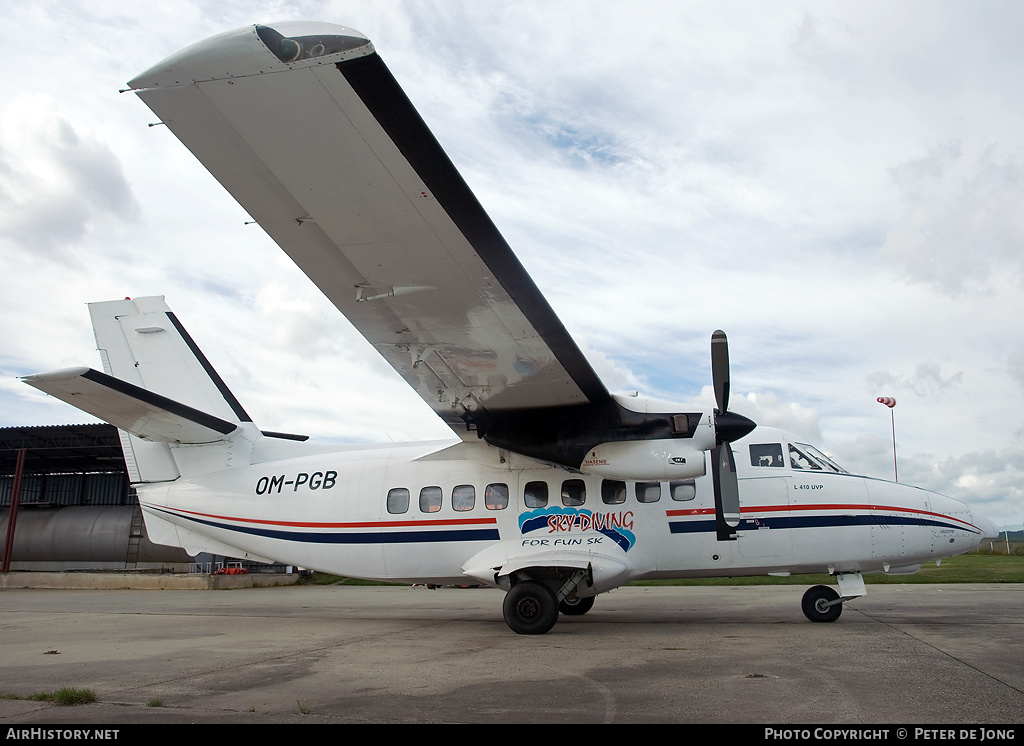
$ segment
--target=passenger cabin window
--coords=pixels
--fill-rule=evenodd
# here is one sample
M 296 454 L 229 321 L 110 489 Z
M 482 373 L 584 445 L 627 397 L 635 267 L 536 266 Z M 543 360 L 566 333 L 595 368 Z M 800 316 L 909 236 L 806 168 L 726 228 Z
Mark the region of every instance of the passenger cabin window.
M 661 482 L 637 482 L 635 486 L 635 495 L 638 503 L 651 503 L 659 501 L 661 496 Z
M 427 513 L 431 513 L 440 511 L 443 497 L 441 488 L 437 486 L 430 486 L 421 489 L 419 495 L 419 505 L 421 512 Z
M 409 509 L 410 493 L 408 489 L 404 488 L 397 488 L 389 490 L 387 497 L 387 509 L 389 513 L 396 514 L 406 513 Z
M 696 495 L 696 481 L 692 479 L 690 480 L 683 480 L 670 482 L 669 487 L 671 499 L 675 501 L 686 501 L 693 500 Z
M 751 466 L 761 467 L 785 468 L 782 445 L 779 443 L 769 443 L 767 444 L 752 444 L 749 446 Z
M 452 506 L 455 511 L 462 512 L 472 510 L 475 505 L 475 488 L 471 485 L 461 485 L 454 488 L 452 494 Z
M 488 510 L 502 510 L 507 508 L 509 500 L 509 489 L 506 483 L 494 483 L 487 486 L 485 490 L 485 505 Z
M 546 482 L 540 481 L 527 482 L 524 491 L 524 502 L 526 507 L 531 508 L 535 508 L 546 507 L 548 503 L 548 486 Z
M 601 489 L 602 495 L 602 502 L 605 504 L 620 504 L 625 502 L 626 494 L 626 486 L 625 482 L 617 480 L 606 480 L 602 481 Z
M 580 479 L 564 480 L 562 484 L 561 498 L 562 504 L 566 506 L 580 506 L 584 504 L 586 491 L 584 481 Z

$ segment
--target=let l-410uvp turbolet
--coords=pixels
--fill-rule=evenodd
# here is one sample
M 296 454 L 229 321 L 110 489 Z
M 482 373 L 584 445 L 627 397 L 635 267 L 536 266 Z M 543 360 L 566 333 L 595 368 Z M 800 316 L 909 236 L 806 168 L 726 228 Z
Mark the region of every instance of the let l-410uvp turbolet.
M 608 392 L 365 37 L 346 27 L 311 22 L 247 27 L 194 44 L 131 81 L 130 86 L 459 437 L 453 442 L 318 448 L 298 436 L 259 431 L 161 297 L 91 304 L 90 311 L 105 373 L 83 368 L 26 377 L 25 381 L 117 426 L 151 540 L 199 552 L 277 561 L 351 576 L 436 584 L 484 583 L 505 590 L 504 619 L 518 633 L 544 633 L 564 614 L 585 614 L 596 596 L 634 579 L 825 572 L 837 575 L 839 591 L 819 585 L 805 595 L 804 612 L 814 621 L 834 621 L 845 601 L 865 593 L 862 572 L 913 572 L 924 562 L 967 552 L 996 531 L 990 522 L 961 502 L 923 490 L 849 474 L 818 451 L 729 411 L 728 346 L 723 332 L 712 335 L 712 372 L 718 407 L 707 413 Z

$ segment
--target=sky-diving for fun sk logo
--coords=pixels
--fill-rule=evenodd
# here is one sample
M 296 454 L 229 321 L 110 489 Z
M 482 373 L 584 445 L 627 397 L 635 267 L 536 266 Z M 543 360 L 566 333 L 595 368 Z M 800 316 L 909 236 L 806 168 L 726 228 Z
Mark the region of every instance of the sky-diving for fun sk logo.
M 586 509 L 554 507 L 547 507 L 520 514 L 519 519 L 520 530 L 523 535 L 536 532 L 546 535 L 597 532 L 608 538 L 627 551 L 635 544 L 636 538 L 631 530 L 633 526 L 633 511 L 595 513 Z M 571 541 L 583 545 L 585 538 L 558 536 L 555 540 L 567 545 Z

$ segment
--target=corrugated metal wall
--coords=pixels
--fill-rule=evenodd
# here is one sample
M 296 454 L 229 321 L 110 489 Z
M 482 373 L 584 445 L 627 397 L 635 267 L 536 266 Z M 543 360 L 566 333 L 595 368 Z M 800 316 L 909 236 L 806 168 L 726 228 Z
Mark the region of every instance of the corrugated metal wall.
M 87 506 L 91 505 L 102 506 L 135 505 L 136 499 L 125 473 L 90 473 L 86 474 L 53 474 L 45 475 L 27 474 L 22 477 L 20 504 L 25 505 Z M 13 476 L 0 477 L 0 507 L 10 507 L 13 484 Z

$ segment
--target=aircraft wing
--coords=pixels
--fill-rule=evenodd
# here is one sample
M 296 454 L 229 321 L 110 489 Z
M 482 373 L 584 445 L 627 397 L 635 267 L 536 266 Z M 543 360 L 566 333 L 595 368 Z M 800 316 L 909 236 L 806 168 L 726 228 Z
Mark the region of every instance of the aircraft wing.
M 606 389 L 366 38 L 350 28 L 326 24 L 296 22 L 252 27 L 214 37 L 173 55 L 129 83 L 141 98 L 409 384 L 462 438 L 475 438 L 471 428 L 490 413 L 610 402 Z

